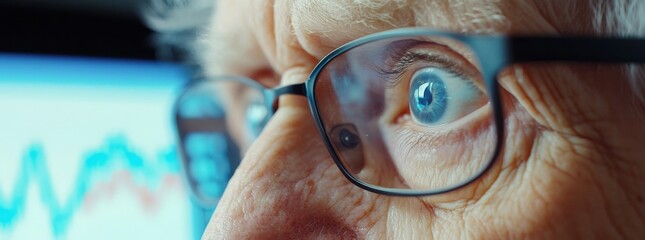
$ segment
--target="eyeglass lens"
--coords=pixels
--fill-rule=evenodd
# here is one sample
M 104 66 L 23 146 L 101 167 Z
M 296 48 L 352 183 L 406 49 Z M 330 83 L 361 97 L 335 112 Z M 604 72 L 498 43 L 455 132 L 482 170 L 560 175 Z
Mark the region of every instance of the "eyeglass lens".
M 454 188 L 468 182 L 479 175 L 490 163 L 497 141 L 495 123 L 484 81 L 475 55 L 466 44 L 454 39 L 443 37 L 413 36 L 374 41 L 357 46 L 335 57 L 325 65 L 317 76 L 314 89 L 314 97 L 320 121 L 337 158 L 354 178 L 368 185 L 391 189 L 403 189 L 430 191 Z
M 177 122 L 181 137 L 184 171 L 192 193 L 196 200 L 206 206 L 215 206 L 221 197 L 228 182 L 240 161 L 242 156 L 252 141 L 257 137 L 264 126 L 270 115 L 266 106 L 263 90 L 260 86 L 251 85 L 233 78 L 226 78 L 216 81 L 204 81 L 193 86 L 177 101 Z

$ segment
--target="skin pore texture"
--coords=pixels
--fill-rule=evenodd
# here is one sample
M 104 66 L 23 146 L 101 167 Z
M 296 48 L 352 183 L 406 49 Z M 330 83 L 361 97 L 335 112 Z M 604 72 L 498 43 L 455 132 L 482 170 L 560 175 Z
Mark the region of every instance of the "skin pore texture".
M 503 72 L 500 82 L 505 111 L 506 138 L 500 155 L 493 167 L 474 183 L 455 191 L 431 197 L 389 197 L 368 192 L 353 185 L 339 171 L 320 138 L 305 98 L 298 96 L 281 96 L 279 109 L 247 152 L 227 188 L 204 235 L 204 239 L 435 239 L 598 238 L 602 239 L 641 238 L 645 235 L 645 148 L 645 104 L 636 100 L 626 75 L 618 66 L 567 64 L 536 64 L 514 65 Z M 220 0 L 206 41 L 210 48 L 206 58 L 206 68 L 210 75 L 233 74 L 249 76 L 270 87 L 303 82 L 318 61 L 341 44 L 368 34 L 401 27 L 419 26 L 466 33 L 543 34 L 593 34 L 591 1 L 581 1 L 564 4 L 560 1 L 500 0 L 468 1 L 396 1 L 382 0 L 362 1 L 258 0 L 254 1 Z

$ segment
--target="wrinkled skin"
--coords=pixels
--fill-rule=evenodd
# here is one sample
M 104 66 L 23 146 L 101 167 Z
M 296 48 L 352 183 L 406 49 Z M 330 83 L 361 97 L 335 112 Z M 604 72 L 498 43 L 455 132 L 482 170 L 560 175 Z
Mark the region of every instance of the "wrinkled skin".
M 514 65 L 506 70 L 500 82 L 504 100 L 507 134 L 502 152 L 492 169 L 475 182 L 461 189 L 436 196 L 415 198 L 390 197 L 367 192 L 353 185 L 340 173 L 320 139 L 305 98 L 298 96 L 281 96 L 278 111 L 246 154 L 218 206 L 204 235 L 204 239 L 305 239 L 310 238 L 337 239 L 445 239 L 468 238 L 499 239 L 535 238 L 540 239 L 563 238 L 638 239 L 645 236 L 645 118 L 645 104 L 636 101 L 624 74 L 615 66 L 585 65 L 532 65 Z M 392 3 L 374 7 L 344 2 L 340 8 L 308 0 L 258 1 L 220 0 L 213 22 L 212 34 L 206 37 L 213 50 L 207 67 L 211 74 L 241 74 L 257 79 L 267 86 L 285 85 L 303 82 L 316 63 L 327 53 L 343 43 L 367 34 L 398 27 L 421 26 L 460 32 L 559 34 L 591 33 L 589 6 L 582 2 L 571 8 L 556 1 L 464 1 L 430 1 L 418 4 L 408 3 L 398 8 Z

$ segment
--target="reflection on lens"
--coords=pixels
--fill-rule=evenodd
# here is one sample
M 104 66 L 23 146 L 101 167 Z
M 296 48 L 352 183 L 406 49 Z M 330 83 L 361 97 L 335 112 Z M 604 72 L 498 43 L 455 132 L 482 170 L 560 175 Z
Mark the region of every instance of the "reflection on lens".
M 262 88 L 249 82 L 241 81 L 237 79 L 220 79 L 211 81 L 205 81 L 192 86 L 177 100 L 177 121 L 182 153 L 182 162 L 184 169 L 184 176 L 196 201 L 206 207 L 214 207 L 220 199 L 231 176 L 239 164 L 244 153 L 250 144 L 261 132 L 269 116 L 269 112 L 264 101 Z
M 194 133 L 187 136 L 185 143 L 186 149 L 186 155 L 191 158 L 186 167 L 191 179 L 192 184 L 198 196 L 208 201 L 213 201 L 221 196 L 228 181 L 232 174 L 231 163 L 227 154 L 227 143 L 224 135 L 216 133 Z
M 475 55 L 464 43 L 445 37 L 428 37 L 410 36 L 369 42 L 346 51 L 335 57 L 322 68 L 316 79 L 314 94 L 318 115 L 330 144 L 342 166 L 357 180 L 367 185 L 391 189 L 433 192 L 457 187 L 476 177 L 490 164 L 498 140 L 489 101 Z
M 246 137 L 254 139 L 259 135 L 261 131 L 264 127 L 268 118 L 268 110 L 262 101 L 254 100 L 246 107 L 246 115 L 245 120 L 249 135 Z
M 418 122 L 429 124 L 433 124 L 439 121 L 446 111 L 448 103 L 448 96 L 443 78 L 435 72 L 440 72 L 443 70 L 435 70 L 435 68 L 431 68 L 430 70 L 424 70 L 413 75 L 410 85 L 410 105 L 412 115 Z

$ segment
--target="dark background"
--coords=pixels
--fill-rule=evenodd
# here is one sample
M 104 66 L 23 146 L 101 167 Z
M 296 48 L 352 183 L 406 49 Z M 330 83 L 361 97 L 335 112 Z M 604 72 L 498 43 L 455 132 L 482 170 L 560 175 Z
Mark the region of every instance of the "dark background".
M 143 0 L 0 0 L 0 52 L 49 54 L 94 56 L 141 59 L 156 59 L 155 47 L 152 42 L 153 31 L 146 27 L 140 16 Z

